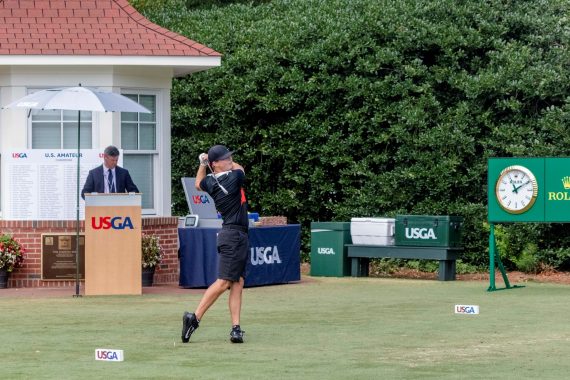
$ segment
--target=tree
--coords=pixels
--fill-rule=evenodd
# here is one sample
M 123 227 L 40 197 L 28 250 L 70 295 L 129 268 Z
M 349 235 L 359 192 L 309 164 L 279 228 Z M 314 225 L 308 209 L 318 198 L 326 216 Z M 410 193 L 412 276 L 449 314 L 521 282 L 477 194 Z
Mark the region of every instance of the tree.
M 196 40 L 223 54 L 222 67 L 175 80 L 172 95 L 173 151 L 173 169 L 174 211 L 179 214 L 187 211 L 178 178 L 194 174 L 198 154 L 214 143 L 222 143 L 237 151 L 236 158 L 247 168 L 250 208 L 264 215 L 284 215 L 305 227 L 313 220 L 346 220 L 355 216 L 393 216 L 399 213 L 463 215 L 464 219 L 465 261 L 479 265 L 486 263 L 486 168 L 488 156 L 557 156 L 570 154 L 570 138 L 566 127 L 570 118 L 569 97 L 569 3 L 561 0 L 471 2 L 411 0 L 396 1 L 340 0 L 282 0 L 251 2 L 206 2 L 195 8 L 196 2 L 163 0 L 160 7 L 135 0 L 131 1 L 153 22 Z M 557 226 L 540 226 L 531 236 L 510 227 L 505 230 L 516 240 L 535 239 L 541 249 L 549 249 L 570 240 L 568 231 L 547 242 L 542 237 Z M 304 247 L 308 245 L 308 227 L 304 228 Z

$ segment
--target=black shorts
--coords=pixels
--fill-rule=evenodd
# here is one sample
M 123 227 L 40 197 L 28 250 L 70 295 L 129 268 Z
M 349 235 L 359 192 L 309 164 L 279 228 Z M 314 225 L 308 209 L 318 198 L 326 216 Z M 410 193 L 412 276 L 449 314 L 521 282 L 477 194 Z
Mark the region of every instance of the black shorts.
M 218 279 L 228 280 L 235 282 L 239 281 L 240 277 L 245 277 L 245 272 L 248 250 L 249 246 L 248 241 L 248 234 L 239 230 L 222 228 L 217 237 L 218 265 Z

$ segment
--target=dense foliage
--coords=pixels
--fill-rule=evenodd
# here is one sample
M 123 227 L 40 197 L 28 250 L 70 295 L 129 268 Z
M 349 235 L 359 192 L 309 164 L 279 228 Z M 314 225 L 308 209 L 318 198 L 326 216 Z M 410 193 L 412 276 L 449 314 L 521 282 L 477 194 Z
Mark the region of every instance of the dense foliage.
M 163 252 L 161 245 L 160 247 L 159 237 L 155 235 L 149 234 L 142 234 L 141 247 L 141 256 L 142 268 L 152 268 L 158 266 L 162 260 Z
M 464 216 L 465 262 L 483 266 L 487 261 L 488 231 L 486 208 L 487 158 L 498 156 L 570 156 L 570 136 L 566 128 L 570 119 L 569 77 L 570 3 L 564 0 L 503 1 L 405 0 L 292 0 L 250 1 L 132 0 L 133 5 L 152 21 L 206 45 L 223 54 L 222 67 L 175 80 L 172 95 L 172 165 L 175 215 L 186 211 L 179 178 L 195 174 L 198 154 L 214 143 L 222 143 L 237 151 L 235 159 L 246 167 L 250 208 L 264 215 L 286 215 L 289 222 L 302 223 L 306 255 L 310 221 L 347 220 L 354 216 L 393 216 L 400 213 Z M 501 226 L 502 247 L 507 253 L 507 265 L 515 265 L 525 250 L 551 265 L 568 266 L 570 235 L 562 225 L 516 225 Z

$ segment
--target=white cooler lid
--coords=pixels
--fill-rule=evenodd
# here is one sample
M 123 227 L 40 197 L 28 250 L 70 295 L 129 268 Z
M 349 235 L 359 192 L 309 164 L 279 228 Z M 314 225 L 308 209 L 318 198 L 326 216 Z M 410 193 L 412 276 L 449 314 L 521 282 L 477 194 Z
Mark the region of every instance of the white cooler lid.
M 386 218 L 366 217 L 360 217 L 358 218 L 351 218 L 351 222 L 357 222 L 376 223 L 395 223 L 395 218 Z

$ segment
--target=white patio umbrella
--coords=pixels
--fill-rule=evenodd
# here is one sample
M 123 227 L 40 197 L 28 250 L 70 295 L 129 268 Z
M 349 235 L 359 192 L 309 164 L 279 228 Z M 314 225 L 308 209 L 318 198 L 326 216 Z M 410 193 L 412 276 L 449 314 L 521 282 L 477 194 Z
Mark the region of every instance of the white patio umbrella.
M 2 108 L 15 108 L 49 110 L 74 110 L 78 111 L 77 148 L 77 190 L 76 213 L 76 296 L 79 296 L 79 229 L 80 175 L 80 129 L 81 111 L 98 112 L 125 112 L 152 113 L 148 109 L 127 97 L 116 93 L 100 91 L 79 85 L 78 87 L 61 88 L 42 90 L 26 96 L 15 101 Z

